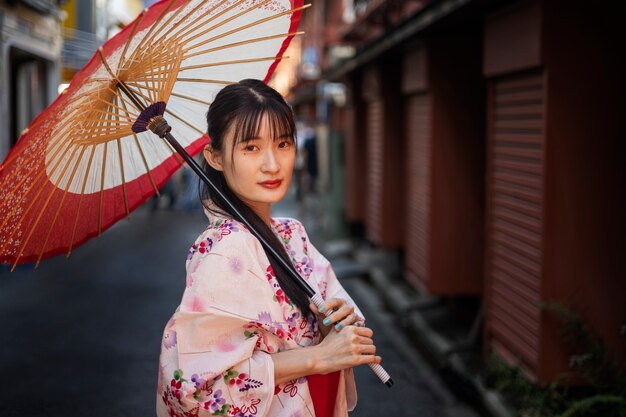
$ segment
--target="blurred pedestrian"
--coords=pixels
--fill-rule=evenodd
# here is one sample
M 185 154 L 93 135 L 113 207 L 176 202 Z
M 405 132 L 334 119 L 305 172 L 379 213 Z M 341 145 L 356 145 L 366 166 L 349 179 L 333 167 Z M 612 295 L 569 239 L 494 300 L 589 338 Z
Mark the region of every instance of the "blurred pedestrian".
M 310 242 L 302 224 L 296 220 L 270 217 L 270 206 L 282 199 L 288 191 L 295 162 L 295 128 L 292 111 L 280 94 L 259 80 L 245 80 L 223 88 L 210 105 L 207 118 L 211 144 L 204 149 L 204 170 L 208 176 L 283 257 L 290 260 L 305 279 L 326 300 L 322 309 L 335 311 L 327 319 L 308 301 L 308 297 L 288 276 L 282 266 L 267 257 L 261 244 L 215 195 L 213 190 L 205 188 L 203 201 L 210 225 L 198 238 L 188 254 L 186 287 L 180 305 L 166 326 L 161 349 L 157 406 L 158 416 L 206 415 L 279 416 L 310 415 L 344 417 L 357 401 L 352 368 L 360 364 L 381 362 L 373 344 L 371 330 L 363 326 L 361 313 L 338 281 L 329 263 Z
M 155 211 L 161 207 L 171 210 L 176 206 L 178 192 L 177 187 L 177 182 L 176 177 L 172 177 L 160 188 L 159 192 L 159 196 L 155 195 L 151 198 L 150 205 L 151 211 Z M 166 201 L 163 203 L 163 199 Z
M 304 180 L 305 168 L 306 168 L 305 153 L 303 146 L 304 142 L 305 142 L 304 138 L 297 138 L 296 143 L 296 157 L 294 167 L 294 175 L 295 177 L 294 186 L 296 193 L 296 200 L 301 203 L 303 199 Z M 303 122 L 299 121 L 296 125 L 297 127 L 296 132 L 304 132 L 305 126 Z
M 306 153 L 306 165 L 308 177 L 308 182 L 309 186 L 307 191 L 314 194 L 317 190 L 318 165 L 317 152 L 316 133 L 314 128 L 310 126 L 307 126 L 304 136 L 304 144 L 303 146 Z
M 198 199 L 198 177 L 193 172 L 191 168 L 187 165 L 183 165 L 182 176 L 182 192 L 179 201 L 179 207 L 185 211 L 193 211 L 201 207 L 201 205 Z

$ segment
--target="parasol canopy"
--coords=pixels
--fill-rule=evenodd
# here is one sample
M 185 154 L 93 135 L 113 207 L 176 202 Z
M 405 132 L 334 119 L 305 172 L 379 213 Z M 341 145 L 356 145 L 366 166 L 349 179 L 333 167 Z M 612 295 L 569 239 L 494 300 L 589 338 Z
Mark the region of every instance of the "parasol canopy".
M 167 141 L 147 130 L 152 117 L 160 115 L 167 119 L 181 146 L 191 155 L 197 154 L 207 142 L 205 115 L 210 102 L 225 85 L 247 78 L 260 78 L 267 82 L 296 32 L 303 6 L 301 0 L 163 0 L 141 13 L 132 23 L 101 47 L 91 60 L 72 80 L 68 88 L 25 129 L 17 143 L 0 167 L 0 263 L 39 263 L 41 259 L 62 253 L 70 254 L 72 249 L 99 234 L 124 217 L 155 193 L 180 166 L 183 161 Z

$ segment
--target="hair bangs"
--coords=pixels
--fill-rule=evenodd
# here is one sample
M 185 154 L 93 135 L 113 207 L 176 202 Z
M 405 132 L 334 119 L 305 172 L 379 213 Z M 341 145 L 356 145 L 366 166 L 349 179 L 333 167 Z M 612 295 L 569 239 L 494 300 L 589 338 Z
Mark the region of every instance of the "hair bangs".
M 274 140 L 287 137 L 291 138 L 295 141 L 296 134 L 294 121 L 292 112 L 286 103 L 283 105 L 272 101 L 250 103 L 244 111 L 240 112 L 231 125 L 233 129 L 232 134 L 234 147 L 238 143 L 246 142 L 259 137 L 264 121 L 268 124 L 269 133 L 270 137 Z

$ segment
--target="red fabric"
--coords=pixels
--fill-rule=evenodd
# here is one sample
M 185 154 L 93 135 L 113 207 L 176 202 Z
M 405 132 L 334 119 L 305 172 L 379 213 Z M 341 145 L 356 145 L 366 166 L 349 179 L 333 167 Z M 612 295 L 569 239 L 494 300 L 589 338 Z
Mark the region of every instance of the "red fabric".
M 316 417 L 333 417 L 339 381 L 340 373 L 341 372 L 337 371 L 332 373 L 324 375 L 311 375 L 307 376 L 309 389 L 312 399 L 315 411 Z

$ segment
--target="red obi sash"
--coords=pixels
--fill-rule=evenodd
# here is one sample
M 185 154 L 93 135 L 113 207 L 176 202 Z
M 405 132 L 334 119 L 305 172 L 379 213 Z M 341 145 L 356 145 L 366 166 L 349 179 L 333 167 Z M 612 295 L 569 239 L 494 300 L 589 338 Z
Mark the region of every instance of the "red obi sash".
M 315 411 L 316 417 L 333 417 L 340 376 L 340 370 L 326 375 L 311 375 L 307 376 L 309 390 L 311 395 Z

